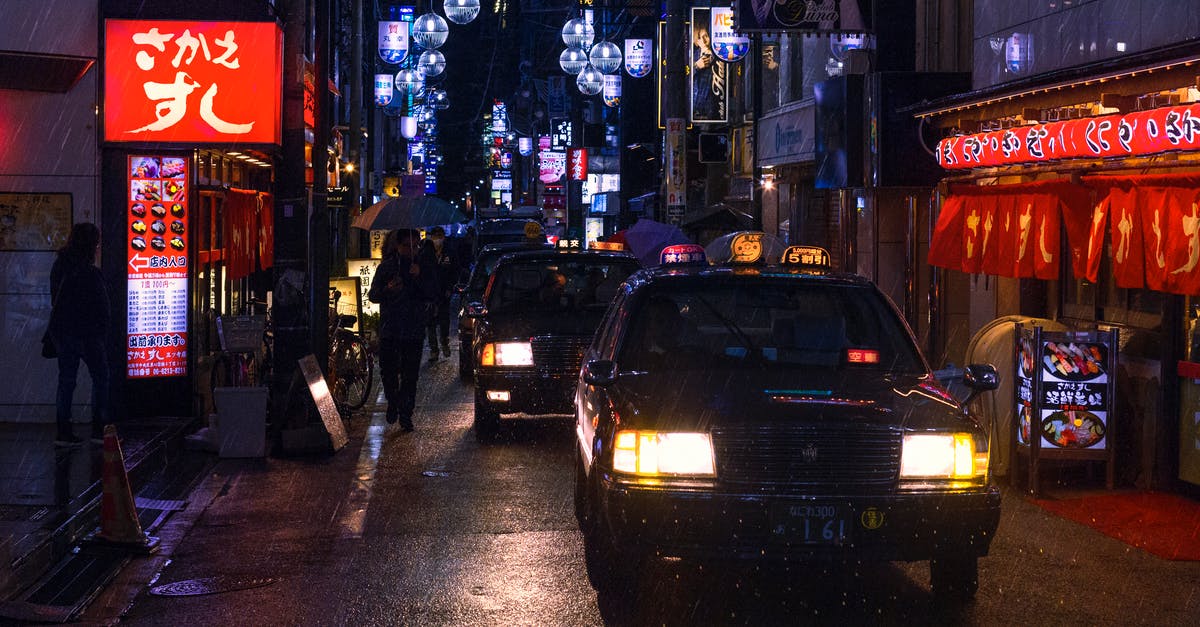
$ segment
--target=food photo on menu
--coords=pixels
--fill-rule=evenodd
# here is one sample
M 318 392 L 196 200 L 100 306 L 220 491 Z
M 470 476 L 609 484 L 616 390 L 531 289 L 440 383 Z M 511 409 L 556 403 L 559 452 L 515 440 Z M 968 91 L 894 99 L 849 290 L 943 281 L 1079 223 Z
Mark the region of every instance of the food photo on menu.
M 131 181 L 131 200 L 137 200 L 158 201 L 162 201 L 162 185 L 160 181 L 139 180 Z
M 134 157 L 131 161 L 131 178 L 153 179 L 160 177 L 161 167 L 158 159 L 153 157 Z
M 160 172 L 160 178 L 182 178 L 186 170 L 186 162 L 184 158 L 176 157 L 163 157 Z

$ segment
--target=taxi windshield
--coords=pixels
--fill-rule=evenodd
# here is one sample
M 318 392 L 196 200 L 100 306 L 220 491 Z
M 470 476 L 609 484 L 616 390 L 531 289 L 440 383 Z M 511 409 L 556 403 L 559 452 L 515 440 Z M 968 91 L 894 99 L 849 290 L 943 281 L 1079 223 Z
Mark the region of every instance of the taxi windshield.
M 633 316 L 633 326 L 623 343 L 618 362 L 623 370 L 683 370 L 713 367 L 744 368 L 865 368 L 900 373 L 923 374 L 923 365 L 906 329 L 877 291 L 867 286 L 843 284 L 803 285 L 757 282 L 734 285 L 703 284 L 663 286 L 651 292 Z
M 494 312 L 517 311 L 569 311 L 588 310 L 603 311 L 613 299 L 620 284 L 638 267 L 632 259 L 626 261 L 602 259 L 559 259 L 523 260 L 498 266 L 495 271 L 496 275 L 487 298 L 488 310 Z

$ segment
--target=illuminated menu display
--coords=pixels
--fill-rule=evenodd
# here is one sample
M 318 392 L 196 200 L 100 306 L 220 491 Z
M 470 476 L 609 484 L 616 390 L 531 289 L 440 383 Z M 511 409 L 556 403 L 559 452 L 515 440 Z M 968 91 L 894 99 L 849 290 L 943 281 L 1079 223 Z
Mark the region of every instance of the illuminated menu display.
M 132 156 L 128 160 L 127 259 L 128 300 L 127 309 L 127 377 L 134 378 L 183 376 L 187 374 L 187 315 L 188 293 L 187 254 L 188 177 L 186 157 Z

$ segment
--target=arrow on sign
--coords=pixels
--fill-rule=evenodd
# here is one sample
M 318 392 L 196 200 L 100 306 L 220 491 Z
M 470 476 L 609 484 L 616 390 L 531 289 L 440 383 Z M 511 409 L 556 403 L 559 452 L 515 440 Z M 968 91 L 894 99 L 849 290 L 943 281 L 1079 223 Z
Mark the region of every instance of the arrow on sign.
M 140 254 L 135 254 L 135 256 L 129 260 L 129 264 L 134 271 L 147 268 L 150 266 L 150 259 L 142 257 Z M 140 262 L 141 266 L 136 262 Z

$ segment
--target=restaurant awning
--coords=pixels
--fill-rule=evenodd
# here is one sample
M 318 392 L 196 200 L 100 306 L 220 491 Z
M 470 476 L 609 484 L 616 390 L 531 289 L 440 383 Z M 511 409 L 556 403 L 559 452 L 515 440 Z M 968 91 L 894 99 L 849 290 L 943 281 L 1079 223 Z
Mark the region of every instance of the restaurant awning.
M 1096 282 L 1107 229 L 1110 238 L 1114 279 L 1119 288 L 1143 288 L 1181 294 L 1200 294 L 1200 173 L 1121 176 L 1100 175 L 1023 184 L 983 186 L 953 185 L 944 203 L 933 234 L 929 252 L 929 264 L 944 268 L 1016 278 L 1058 279 L 1060 265 L 1060 229 L 1065 229 L 1074 277 Z

